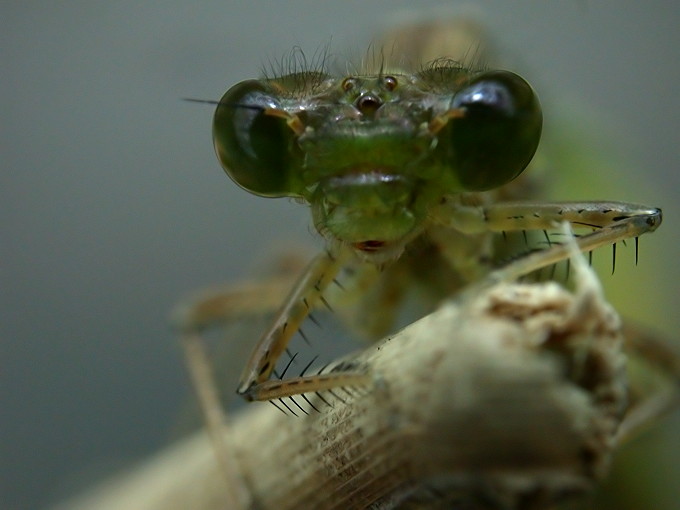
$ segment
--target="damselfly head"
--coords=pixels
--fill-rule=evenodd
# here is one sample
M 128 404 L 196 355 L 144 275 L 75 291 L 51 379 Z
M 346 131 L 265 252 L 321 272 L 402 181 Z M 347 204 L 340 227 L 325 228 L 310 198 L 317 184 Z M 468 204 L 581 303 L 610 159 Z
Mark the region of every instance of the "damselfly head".
M 252 193 L 267 197 L 296 197 L 310 203 L 315 226 L 327 239 L 352 247 L 365 258 L 383 259 L 400 255 L 404 245 L 424 229 L 429 211 L 445 196 L 462 192 L 494 190 L 516 178 L 529 163 L 538 145 L 543 120 L 538 99 L 527 81 L 509 71 L 472 71 L 445 59 L 412 74 L 355 75 L 336 78 L 318 70 L 259 80 L 249 80 L 234 85 L 217 104 L 213 126 L 213 139 L 219 161 L 229 176 L 240 186 Z

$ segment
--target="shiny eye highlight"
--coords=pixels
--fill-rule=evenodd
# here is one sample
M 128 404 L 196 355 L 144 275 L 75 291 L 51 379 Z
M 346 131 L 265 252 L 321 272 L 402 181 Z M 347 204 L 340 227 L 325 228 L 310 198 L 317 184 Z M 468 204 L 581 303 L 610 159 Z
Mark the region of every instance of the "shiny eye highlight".
M 386 90 L 391 91 L 395 90 L 397 87 L 398 83 L 397 79 L 393 76 L 388 75 L 383 77 L 383 86 L 384 86 Z
M 469 191 L 482 191 L 496 188 L 516 178 L 530 162 L 538 146 L 542 127 L 542 113 L 536 94 L 525 80 L 513 73 L 505 71 L 494 71 L 481 74 L 454 95 L 450 105 L 451 109 L 461 112 L 449 121 L 446 131 L 448 150 L 448 158 L 462 187 Z
M 291 169 L 292 154 L 295 144 L 295 133 L 287 126 L 285 118 L 266 113 L 281 108 L 278 99 L 266 89 L 262 82 L 250 80 L 235 85 L 224 94 L 216 109 L 213 122 L 213 140 L 218 159 L 227 174 L 240 186 L 254 194 L 271 197 L 296 195 L 297 186 L 293 181 L 293 173 Z

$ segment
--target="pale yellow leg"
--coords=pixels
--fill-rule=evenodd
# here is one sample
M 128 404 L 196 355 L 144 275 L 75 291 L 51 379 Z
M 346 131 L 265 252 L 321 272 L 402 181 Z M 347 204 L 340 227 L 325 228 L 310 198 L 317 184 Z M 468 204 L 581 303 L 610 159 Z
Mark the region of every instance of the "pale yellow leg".
M 319 301 L 324 302 L 323 292 L 334 280 L 350 256 L 350 252 L 341 252 L 337 255 L 325 252 L 317 256 L 310 264 L 284 302 L 270 326 L 265 332 L 254 349 L 242 374 L 237 392 L 247 400 L 269 400 L 286 396 L 319 391 L 341 386 L 362 385 L 369 381 L 367 374 L 345 370 L 307 376 L 303 375 L 284 381 L 269 381 L 277 361 L 285 350 L 291 338 L 299 329 L 300 325 Z
M 575 228 L 587 228 L 595 230 L 577 238 L 578 248 L 584 253 L 602 246 L 610 245 L 654 231 L 661 223 L 662 217 L 660 209 L 627 203 L 615 202 L 593 202 L 535 203 L 527 202 L 501 203 L 478 207 L 465 205 L 454 199 L 443 203 L 432 215 L 435 222 L 466 233 L 497 232 L 553 229 L 566 221 Z M 533 271 L 569 258 L 569 249 L 565 246 L 554 244 L 548 248 L 525 255 L 493 273 L 493 278 L 511 281 Z

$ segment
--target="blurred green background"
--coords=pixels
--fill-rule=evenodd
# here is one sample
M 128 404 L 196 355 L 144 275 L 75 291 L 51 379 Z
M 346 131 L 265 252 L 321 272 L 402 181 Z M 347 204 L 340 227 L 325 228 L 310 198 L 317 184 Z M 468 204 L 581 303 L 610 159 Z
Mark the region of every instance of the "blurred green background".
M 166 2 L 155 5 L 124 0 L 116 2 L 5 2 L 0 6 L 2 137 L 0 185 L 0 388 L 2 415 L 0 463 L 0 509 L 33 509 L 166 444 L 188 386 L 178 346 L 166 320 L 171 306 L 193 289 L 239 278 L 281 244 L 319 244 L 309 227 L 308 211 L 285 200 L 264 200 L 244 193 L 225 177 L 214 156 L 210 137 L 212 109 L 179 101 L 182 96 L 217 99 L 236 81 L 259 76 L 262 67 L 298 46 L 311 53 L 330 41 L 336 55 L 361 55 L 375 32 L 411 1 Z M 559 158 L 558 172 L 567 167 L 576 189 L 559 192 L 563 197 L 628 200 L 663 207 L 665 222 L 656 234 L 641 239 L 640 266 L 634 269 L 631 249 L 619 255 L 614 283 L 633 274 L 633 288 L 611 290 L 609 297 L 632 315 L 671 335 L 679 330 L 677 259 L 680 234 L 678 119 L 680 108 L 680 4 L 672 0 L 630 1 L 479 1 L 472 4 L 445 2 L 485 23 L 504 52 L 512 56 L 511 67 L 532 82 L 544 104 L 545 132 Z M 627 482 L 612 492 L 621 498 L 612 508 L 678 508 L 678 415 L 631 445 L 617 470 L 626 472 Z M 421 13 L 444 2 L 420 1 Z

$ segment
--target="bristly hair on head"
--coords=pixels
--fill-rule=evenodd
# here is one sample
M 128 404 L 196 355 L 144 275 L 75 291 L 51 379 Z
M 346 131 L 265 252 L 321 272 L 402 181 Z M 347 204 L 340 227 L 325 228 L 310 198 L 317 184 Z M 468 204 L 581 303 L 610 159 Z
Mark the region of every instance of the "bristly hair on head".
M 345 60 L 345 65 L 342 71 L 343 75 L 349 76 L 372 75 L 382 76 L 386 74 L 403 74 L 403 55 L 397 55 L 395 49 L 395 45 L 388 49 L 380 42 L 371 42 L 363 53 L 358 57 L 358 52 L 354 55 L 348 55 Z
M 262 66 L 261 75 L 263 80 L 275 80 L 285 77 L 293 78 L 293 87 L 289 89 L 291 96 L 303 91 L 308 91 L 314 88 L 324 81 L 329 72 L 328 68 L 331 57 L 330 48 L 331 40 L 316 49 L 310 59 L 300 46 L 295 46 L 283 57 L 274 60 L 268 59 L 267 64 Z
M 481 46 L 481 42 L 477 41 L 475 45 L 468 48 L 461 58 L 453 58 L 447 55 L 443 55 L 427 62 L 423 62 L 420 67 L 420 72 L 435 72 L 442 69 L 457 68 L 462 71 L 466 71 L 471 74 L 475 74 L 489 70 L 486 53 Z

